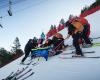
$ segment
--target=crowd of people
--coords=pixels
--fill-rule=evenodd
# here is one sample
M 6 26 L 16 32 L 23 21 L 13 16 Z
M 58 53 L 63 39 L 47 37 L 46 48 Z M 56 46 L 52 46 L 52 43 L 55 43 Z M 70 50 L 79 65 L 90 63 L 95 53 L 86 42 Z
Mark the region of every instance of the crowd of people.
M 53 39 L 45 39 L 45 34 L 42 32 L 41 36 L 38 40 L 35 36 L 33 39 L 29 39 L 29 40 L 26 45 L 24 50 L 25 54 L 25 56 L 22 60 L 21 63 L 25 63 L 24 62 L 29 55 L 31 51 L 32 53 L 32 49 L 37 49 L 37 47 L 44 48 L 50 46 L 51 51 L 49 51 L 49 55 L 56 55 L 62 52 L 62 51 L 65 47 L 64 42 L 64 40 L 70 39 L 69 38 L 71 35 L 73 39 L 73 46 L 74 46 L 76 51 L 74 56 L 76 57 L 76 56 L 80 57 L 79 56 L 81 57 L 85 55 L 82 53 L 81 47 L 80 49 L 80 44 L 84 47 L 91 47 L 92 45 L 92 44 L 89 38 L 90 34 L 90 26 L 89 22 L 83 17 L 71 16 L 70 17 L 68 21 L 66 21 L 65 26 L 67 28 L 68 32 L 68 34 L 66 38 L 64 39 L 62 34 L 58 33 L 54 34 L 52 38 Z M 36 55 L 33 54 L 33 58 L 35 56 L 36 58 Z

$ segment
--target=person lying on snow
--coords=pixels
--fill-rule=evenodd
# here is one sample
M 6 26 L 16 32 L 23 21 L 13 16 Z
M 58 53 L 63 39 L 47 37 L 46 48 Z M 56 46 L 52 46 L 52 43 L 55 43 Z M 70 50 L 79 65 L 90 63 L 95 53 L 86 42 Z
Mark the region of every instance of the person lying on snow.
M 42 45 L 42 47 L 51 46 L 51 49 L 49 55 L 50 56 L 56 55 L 61 53 L 63 48 L 64 48 L 64 38 L 63 37 L 60 33 L 56 33 L 53 37 L 54 38 L 46 40 L 45 44 Z
M 57 33 L 53 36 L 52 40 L 53 48 L 55 51 L 59 51 L 63 49 L 64 47 L 64 39 L 62 34 L 58 33 Z
M 85 34 L 84 27 L 84 26 L 81 21 L 80 22 L 77 18 L 73 18 L 75 19 L 72 19 L 72 21 L 70 20 L 66 22 L 66 27 L 68 27 L 68 34 L 66 38 L 64 39 L 68 39 L 71 35 L 73 39 L 73 46 L 75 47 L 76 51 L 75 56 L 84 56 L 80 47 L 79 42 L 80 37 L 81 38 L 85 40 L 86 42 L 88 40 L 87 44 L 91 44 L 92 43 L 88 41 L 90 40 L 86 37 L 88 35 Z

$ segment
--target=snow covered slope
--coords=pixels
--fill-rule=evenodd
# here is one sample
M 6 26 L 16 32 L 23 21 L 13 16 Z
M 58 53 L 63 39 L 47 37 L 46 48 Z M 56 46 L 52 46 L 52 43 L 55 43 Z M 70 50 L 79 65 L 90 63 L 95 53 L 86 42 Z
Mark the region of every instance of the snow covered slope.
M 35 66 L 31 65 L 30 65 L 28 69 L 32 68 L 32 71 L 36 73 L 35 74 L 25 80 L 100 80 L 100 59 L 85 58 L 69 59 L 62 59 L 58 57 L 63 55 L 60 55 L 62 54 L 58 55 L 48 59 L 48 61 L 45 61 L 42 57 L 38 63 L 39 63 L 39 64 Z M 100 36 L 100 10 L 95 13 L 87 17 L 86 17 L 90 23 L 91 25 L 91 37 L 96 37 Z M 22 55 L 22 57 L 16 60 L 0 69 L 0 80 L 1 80 L 11 73 L 13 71 L 17 71 L 17 69 L 21 69 L 27 65 L 21 65 L 19 64 L 21 60 L 23 57 Z M 97 53 L 84 54 L 87 56 L 100 56 L 100 46 L 96 46 L 98 47 L 87 48 L 81 49 L 84 51 L 94 51 Z M 71 50 L 67 50 L 62 53 L 64 53 L 71 52 Z M 98 40 L 94 40 L 94 42 L 100 42 L 100 39 L 96 39 Z M 37 59 L 33 61 L 33 63 L 37 61 Z M 71 56 L 71 54 L 69 55 L 64 55 L 67 56 Z M 27 75 L 28 75 L 27 73 L 24 77 Z

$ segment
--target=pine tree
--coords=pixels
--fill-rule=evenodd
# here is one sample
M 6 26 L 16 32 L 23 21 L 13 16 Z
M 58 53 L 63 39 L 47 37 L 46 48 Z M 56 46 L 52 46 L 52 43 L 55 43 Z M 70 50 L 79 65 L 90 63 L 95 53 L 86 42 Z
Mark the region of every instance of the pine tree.
M 60 24 L 64 24 L 65 22 L 66 21 L 62 18 L 60 21 Z
M 56 25 L 54 25 L 54 29 L 56 29 Z
M 13 48 L 10 50 L 14 53 L 18 52 L 16 51 L 19 50 L 21 45 L 20 44 L 19 39 L 20 38 L 16 37 L 13 43 L 15 45 L 11 47 Z
M 10 52 L 4 49 L 5 48 L 0 48 L 0 58 L 1 56 L 0 61 L 3 63 L 11 59 L 11 57 Z
M 68 19 L 70 20 L 73 16 L 74 15 L 70 14 Z
M 88 8 L 90 7 L 86 6 L 82 8 L 84 9 L 81 10 L 81 13 L 85 13 L 84 12 L 90 9 Z
M 53 25 L 51 25 L 50 30 L 52 30 L 54 28 Z
M 96 2 L 100 2 L 100 0 L 96 0 Z

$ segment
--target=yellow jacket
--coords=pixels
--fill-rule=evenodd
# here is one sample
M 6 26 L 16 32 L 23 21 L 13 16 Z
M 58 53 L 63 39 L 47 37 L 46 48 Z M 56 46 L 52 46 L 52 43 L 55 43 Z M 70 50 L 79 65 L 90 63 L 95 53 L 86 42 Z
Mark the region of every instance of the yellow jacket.
M 76 20 L 71 23 L 76 29 L 74 33 L 81 32 L 82 32 L 84 28 L 81 22 Z

